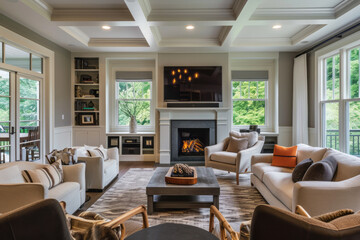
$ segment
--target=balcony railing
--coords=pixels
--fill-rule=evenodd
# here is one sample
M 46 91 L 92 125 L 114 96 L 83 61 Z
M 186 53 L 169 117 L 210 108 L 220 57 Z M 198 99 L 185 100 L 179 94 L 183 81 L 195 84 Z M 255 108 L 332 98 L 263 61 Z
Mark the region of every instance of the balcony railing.
M 350 130 L 349 143 L 350 144 L 349 149 L 351 155 L 360 156 L 360 130 Z M 331 148 L 338 149 L 339 149 L 339 130 L 327 130 L 326 133 L 326 146 Z

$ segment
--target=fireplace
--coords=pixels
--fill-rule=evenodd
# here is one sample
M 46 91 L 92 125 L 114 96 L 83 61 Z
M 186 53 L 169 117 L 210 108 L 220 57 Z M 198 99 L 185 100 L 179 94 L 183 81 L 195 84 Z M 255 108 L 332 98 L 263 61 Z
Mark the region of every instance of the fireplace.
M 216 140 L 216 120 L 172 120 L 171 123 L 171 162 L 201 161 L 204 161 L 204 153 L 205 147 L 211 145 L 215 144 Z

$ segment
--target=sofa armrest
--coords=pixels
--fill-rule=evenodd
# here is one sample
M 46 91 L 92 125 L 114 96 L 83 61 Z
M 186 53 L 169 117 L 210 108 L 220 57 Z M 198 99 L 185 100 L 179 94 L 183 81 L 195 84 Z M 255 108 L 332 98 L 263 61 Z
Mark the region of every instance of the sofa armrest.
M 269 153 L 264 154 L 256 154 L 252 156 L 251 161 L 251 166 L 257 163 L 270 163 L 272 162 L 273 154 L 271 153 Z
M 119 150 L 116 146 L 115 148 L 109 148 L 107 152 L 109 160 L 110 159 L 116 159 L 114 160 L 119 161 Z
M 224 149 L 224 141 L 223 141 L 219 143 L 214 145 L 205 147 L 205 167 L 210 160 L 210 156 L 215 152 L 223 151 Z
M 360 201 L 357 200 L 360 199 L 360 175 L 351 178 L 343 181 L 336 182 L 330 181 L 305 181 L 297 182 L 294 186 L 293 195 L 292 210 L 295 211 L 296 205 L 300 205 L 312 216 L 313 216 L 341 209 L 349 208 L 355 211 L 360 211 Z
M 0 184 L 0 213 L 4 213 L 23 206 L 46 198 L 48 193 L 48 189 L 46 189 L 42 184 L 38 183 L 22 183 L 20 184 Z
M 83 163 L 77 163 L 79 164 L 69 165 L 63 165 L 64 178 L 64 182 L 76 182 L 80 184 L 80 189 L 82 190 L 86 190 L 85 173 L 86 165 Z
M 264 142 L 265 141 L 258 141 L 255 145 L 249 148 L 238 152 L 236 160 L 236 163 L 239 167 L 239 172 L 245 172 L 250 171 L 251 167 L 250 165 L 251 159 L 254 154 L 258 154 L 261 152 Z

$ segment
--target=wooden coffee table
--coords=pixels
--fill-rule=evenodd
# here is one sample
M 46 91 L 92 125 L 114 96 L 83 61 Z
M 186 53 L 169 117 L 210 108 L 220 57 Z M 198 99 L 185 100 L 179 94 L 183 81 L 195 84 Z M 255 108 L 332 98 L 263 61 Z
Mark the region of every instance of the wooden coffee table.
M 165 181 L 165 176 L 168 171 L 169 167 L 158 167 L 149 182 L 146 188 L 147 200 L 147 208 L 148 214 L 152 214 L 155 209 L 174 209 L 197 208 L 207 208 L 214 204 L 219 210 L 219 202 L 220 188 L 212 168 L 202 167 L 196 167 L 198 178 L 197 184 L 191 185 L 181 185 L 167 184 Z

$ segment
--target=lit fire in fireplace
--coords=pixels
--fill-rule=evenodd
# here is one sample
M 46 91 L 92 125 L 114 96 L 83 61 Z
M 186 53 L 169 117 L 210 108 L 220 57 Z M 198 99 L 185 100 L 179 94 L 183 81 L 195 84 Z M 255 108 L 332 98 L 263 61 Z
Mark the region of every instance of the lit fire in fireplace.
M 182 152 L 185 153 L 203 152 L 204 150 L 205 145 L 197 138 L 196 139 L 188 140 L 182 140 Z

